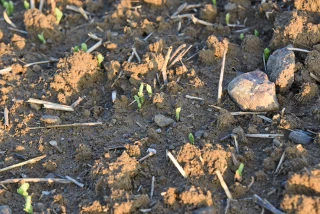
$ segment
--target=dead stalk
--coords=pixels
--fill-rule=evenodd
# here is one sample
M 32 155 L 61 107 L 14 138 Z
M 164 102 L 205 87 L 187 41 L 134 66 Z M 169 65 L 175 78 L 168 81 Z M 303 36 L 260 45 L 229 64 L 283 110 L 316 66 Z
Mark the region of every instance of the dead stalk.
M 282 166 L 285 156 L 285 151 L 284 151 L 280 159 L 277 167 L 274 173 L 274 174 L 278 174 L 280 170 L 281 165 Z
M 237 139 L 237 135 L 236 134 L 232 134 L 232 138 L 233 137 L 236 150 L 237 154 L 239 154 L 239 147 Z
M 234 116 L 249 115 L 265 114 L 268 112 L 230 112 L 230 114 Z
M 172 61 L 168 67 L 168 68 L 172 67 L 175 63 L 181 60 L 182 60 L 183 56 L 191 49 L 192 45 L 190 45 L 187 49 L 183 51 Z
M 171 19 L 176 19 L 189 18 L 193 18 L 191 17 L 195 14 L 183 14 L 181 15 L 171 16 Z
M 17 26 L 12 22 L 8 16 L 6 11 L 3 11 L 3 16 L 6 22 L 14 28 L 17 28 Z
M 255 203 L 264 208 L 275 214 L 286 214 L 277 209 L 269 202 L 265 199 L 260 198 L 258 195 L 254 194 Z
M 57 110 L 68 111 L 74 111 L 73 107 L 65 105 L 63 105 L 51 102 L 40 100 L 32 98 L 28 98 L 30 99 L 26 102 L 32 103 L 39 104 L 44 106 L 44 108 Z
M 232 160 L 234 165 L 238 167 L 240 165 L 234 153 L 231 153 Z
M 142 40 L 147 41 L 149 37 L 152 37 L 150 36 L 154 33 L 152 31 L 150 34 L 146 36 L 146 37 Z
M 254 176 L 251 176 L 251 181 L 247 188 L 249 190 L 254 183 L 255 179 L 254 181 Z
M 174 12 L 171 16 L 171 18 L 178 15 L 179 13 L 185 9 L 188 5 L 189 4 L 185 3 L 181 5 L 180 5 L 176 11 L 177 12 Z
M 187 178 L 187 175 L 184 170 L 180 165 L 178 162 L 171 153 L 170 151 L 167 151 L 167 155 L 178 170 L 184 178 Z
M 2 172 L 16 168 L 27 164 L 32 164 L 41 160 L 46 157 L 46 155 L 42 155 L 44 156 L 40 156 L 26 161 L 16 164 L 12 165 L 11 166 L 0 169 L 0 172 Z
M 188 10 L 196 8 L 201 7 L 204 5 L 202 4 L 194 4 L 190 5 L 187 5 L 184 10 Z
M 280 137 L 284 137 L 284 134 L 245 134 L 246 137 L 257 138 L 271 138 Z
M 137 161 L 140 162 L 154 155 L 155 153 L 156 155 L 156 150 L 154 149 L 150 149 L 150 148 L 146 151 L 148 151 L 148 154 Z
M 35 7 L 35 0 L 30 0 L 30 9 L 34 9 Z
M 88 32 L 88 36 L 92 39 L 99 41 L 100 41 L 103 39 L 90 32 L 89 34 Z
M 272 121 L 273 120 L 265 116 L 261 115 L 256 115 L 266 121 L 271 123 Z
M 152 176 L 152 181 L 151 188 L 150 199 L 152 200 L 154 192 L 154 188 L 155 178 L 156 177 Z
M 172 46 L 170 46 L 165 57 L 165 59 L 162 66 L 161 71 L 163 78 L 165 86 L 168 83 L 166 69 L 167 71 L 167 65 L 170 58 L 170 57 L 172 50 Z
M 81 13 L 79 8 L 75 6 L 72 5 L 68 5 L 67 4 L 66 9 L 71 10 L 76 12 Z M 87 11 L 83 10 L 85 14 L 90 15 L 95 15 Z
M 320 78 L 316 76 L 312 73 L 310 71 L 310 76 L 314 79 L 320 83 Z
M 40 0 L 39 9 L 39 10 L 41 13 L 43 8 L 44 2 L 44 0 Z
M 48 63 L 57 62 L 60 60 L 58 59 L 50 59 L 52 60 L 41 61 L 30 63 L 24 65 L 24 67 L 29 67 L 35 65 L 44 64 Z
M 204 99 L 199 97 L 189 96 L 191 95 L 186 95 L 185 98 L 195 100 L 204 101 Z
M 214 26 L 214 24 L 201 20 L 197 18 L 193 15 L 191 15 L 192 22 L 195 24 L 201 24 L 207 26 Z
M 9 27 L 7 28 L 12 31 L 17 32 L 24 34 L 28 35 L 27 34 L 29 33 L 26 31 L 20 30 L 15 28 Z
M 1 181 L 0 180 L 0 184 L 4 184 L 17 183 L 25 182 L 32 183 L 42 182 L 55 183 L 61 183 L 68 184 L 71 182 L 65 179 L 55 178 L 16 178 L 14 179 L 8 179 Z
M 88 20 L 89 19 L 87 15 L 85 10 L 81 7 L 78 8 L 80 14 L 86 19 L 84 20 Z
M 311 52 L 309 50 L 297 48 L 287 48 L 288 50 L 295 51 L 303 52 L 307 53 Z
M 263 53 L 262 56 L 264 65 L 264 69 L 266 73 L 267 71 L 266 62 L 265 55 Z
M 181 44 L 183 45 L 180 45 L 172 55 L 169 60 L 170 63 L 176 55 L 177 55 L 180 50 L 186 47 L 186 44 Z
M 226 55 L 227 51 L 225 48 L 224 52 L 222 64 L 220 76 L 218 88 L 218 95 L 217 102 L 218 104 L 221 103 L 222 91 L 222 86 L 224 73 L 225 67 Z
M 80 104 L 86 97 L 87 96 L 82 96 L 84 97 L 79 97 L 75 102 L 71 104 L 71 107 L 74 108 Z
M 235 27 L 244 28 L 245 26 L 245 25 L 231 24 L 226 25 L 229 27 Z
M 6 106 L 4 109 L 4 125 L 5 129 L 9 128 L 9 112 Z
M 29 127 L 30 130 L 42 129 L 57 128 L 75 127 L 88 126 L 94 126 L 103 125 L 103 123 L 101 122 L 93 122 L 91 123 L 78 123 L 68 124 L 54 125 L 43 127 Z
M 132 48 L 132 50 L 137 59 L 139 63 L 141 63 L 141 59 L 138 54 L 136 50 L 136 48 Z
M 73 183 L 81 188 L 85 187 L 83 186 L 85 185 L 77 181 L 69 176 L 65 176 L 65 178 L 69 181 Z
M 228 198 L 228 199 L 232 199 L 232 196 L 228 188 L 228 187 L 225 182 L 219 170 L 216 170 L 215 173 L 217 176 L 220 182 L 220 184 L 224 190 Z
M 98 48 L 102 45 L 102 40 L 101 40 L 98 42 L 86 51 L 86 53 L 90 53 Z
M 134 56 L 134 52 L 133 50 L 130 56 L 127 61 L 130 62 L 131 62 Z

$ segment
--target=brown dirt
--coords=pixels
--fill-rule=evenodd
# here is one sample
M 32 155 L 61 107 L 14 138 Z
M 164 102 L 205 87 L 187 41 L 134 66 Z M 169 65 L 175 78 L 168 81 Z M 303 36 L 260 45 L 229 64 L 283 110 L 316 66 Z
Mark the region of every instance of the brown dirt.
M 59 25 L 51 13 L 51 6 L 45 2 L 43 12 L 36 9 L 26 11 L 20 1 L 15 1 L 15 11 L 11 19 L 19 29 L 28 31 L 28 35 L 9 30 L 6 22 L 0 22 L 0 68 L 12 67 L 12 71 L 0 76 L 0 102 L 1 114 L 6 106 L 9 111 L 9 127 L 5 126 L 3 117 L 0 113 L 0 169 L 45 154 L 46 158 L 38 162 L 2 172 L 0 180 L 25 177 L 34 178 L 50 177 L 63 178 L 67 175 L 84 184 L 83 189 L 73 184 L 49 183 L 30 183 L 29 192 L 32 196 L 32 203 L 36 212 L 59 213 L 137 213 L 150 209 L 149 213 L 190 213 L 199 208 L 211 207 L 214 213 L 224 213 L 227 206 L 227 198 L 215 173 L 219 169 L 234 199 L 230 202 L 227 213 L 261 213 L 261 208 L 251 199 L 254 193 L 266 199 L 276 207 L 287 213 L 319 213 L 319 187 L 320 118 L 319 82 L 310 77 L 310 72 L 319 77 L 320 47 L 319 2 L 314 0 L 278 1 L 259 5 L 260 1 L 241 0 L 219 1 L 216 7 L 208 0 L 194 10 L 183 11 L 179 14 L 194 13 L 195 17 L 211 22 L 213 26 L 198 25 L 185 18 L 178 20 L 169 19 L 182 2 L 177 0 L 112 1 L 92 0 L 56 0 L 57 5 L 65 14 Z M 272 119 L 272 123 L 267 122 L 256 115 L 234 116 L 229 112 L 241 111 L 227 94 L 226 86 L 238 74 L 264 68 L 262 57 L 263 51 L 267 46 L 273 51 L 289 44 L 312 51 L 308 53 L 295 52 L 296 58 L 294 85 L 285 93 L 277 96 L 283 112 L 270 112 L 264 115 Z M 9 206 L 13 213 L 23 213 L 24 198 L 16 193 L 19 183 L 0 186 L 0 204 Z M 169 46 L 173 46 L 173 52 L 182 44 L 193 45 L 182 60 L 167 70 L 168 84 L 164 87 L 161 70 Z M 80 96 L 85 99 L 70 112 L 45 109 L 41 105 L 26 103 L 29 97 L 67 105 L 74 103 Z M 43 115 L 55 115 L 61 124 L 103 122 L 101 126 L 34 129 L 29 128 L 48 125 L 43 120 Z M 316 142 L 304 145 L 296 145 L 288 139 L 289 129 L 311 130 Z M 218 84 L 223 54 L 226 49 L 227 53 L 221 105 L 222 111 L 208 105 L 216 105 Z M 90 31 L 102 39 L 102 45 L 91 53 L 71 52 L 72 48 L 85 42 L 90 48 L 98 41 L 87 38 Z M 140 110 L 133 101 L 138 92 L 141 82 L 151 85 L 153 92 L 152 97 L 145 93 L 145 100 Z M 176 107 L 181 107 L 180 120 L 167 127 L 158 127 L 154 121 L 154 116 L 160 114 L 175 120 Z M 246 133 L 282 133 L 286 136 L 279 138 L 280 144 L 273 143 L 272 139 L 258 139 L 246 137 Z M 228 27 L 225 22 L 226 11 L 224 7 L 228 3 L 231 24 L 246 22 L 245 38 L 241 40 L 237 31 L 244 29 Z M 242 182 L 234 182 L 234 175 L 238 165 L 234 164 L 232 156 L 245 165 Z M 76 5 L 92 13 L 87 22 L 80 14 L 66 9 L 66 5 Z M 167 149 L 171 152 L 189 177 L 184 178 L 166 156 Z M 49 60 L 52 56 L 60 61 L 24 67 L 26 63 Z M 237 135 L 240 153 L 236 154 L 233 138 L 220 139 L 231 134 Z M 147 154 L 147 148 L 155 149 L 157 153 L 141 162 L 137 161 Z M 284 151 L 286 156 L 278 174 L 273 174 Z M 128 63 L 134 46 L 142 62 L 135 57 Z M 44 31 L 47 44 L 41 44 L 37 37 Z M 99 68 L 96 57 L 100 52 L 105 58 Z M 57 142 L 62 154 L 48 143 L 53 140 Z M 204 101 L 185 99 L 186 95 L 201 97 Z M 188 137 L 191 132 L 196 136 L 194 145 L 190 143 Z M 151 184 L 153 175 L 155 179 L 153 196 L 151 196 Z M 111 95 L 113 91 L 117 92 L 116 101 L 112 102 Z M 259 38 L 253 35 L 255 28 L 260 32 Z M 41 196 L 43 191 L 52 191 L 52 194 Z M 187 4 L 199 4 L 194 0 L 188 0 Z M 270 12 L 268 20 L 264 12 Z M 181 21 L 181 30 L 176 29 Z M 255 183 L 248 188 L 253 178 Z M 148 40 L 143 39 L 152 32 Z M 4 8 L 0 6 L 0 14 Z

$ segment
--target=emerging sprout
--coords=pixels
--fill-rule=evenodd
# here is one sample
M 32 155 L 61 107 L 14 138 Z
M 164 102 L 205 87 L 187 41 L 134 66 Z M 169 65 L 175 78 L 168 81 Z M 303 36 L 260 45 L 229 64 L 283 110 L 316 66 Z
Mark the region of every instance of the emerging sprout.
M 270 49 L 266 48 L 264 50 L 264 56 L 266 61 L 267 61 L 269 57 L 271 52 Z
M 139 109 L 141 109 L 142 105 L 140 101 L 140 98 L 136 95 L 135 94 L 134 98 L 137 103 Z
M 180 117 L 181 107 L 177 107 L 179 108 L 176 108 L 176 113 L 175 111 L 176 115 L 176 119 L 177 123 L 180 119 Z
M 79 50 L 79 46 L 75 46 L 73 49 L 73 52 L 78 52 Z
M 44 44 L 46 43 L 46 41 L 43 34 L 45 32 L 40 33 L 42 34 L 38 34 L 38 37 L 40 41 Z
M 142 83 L 141 82 L 138 93 L 139 100 L 140 98 L 140 103 L 143 104 L 144 102 L 144 96 L 143 92 L 144 88 L 144 84 Z
M 241 182 L 242 178 L 242 173 L 244 168 L 244 164 L 242 162 L 239 166 L 239 167 L 236 171 L 234 178 L 235 181 L 237 181 Z
M 8 6 L 7 10 L 8 9 L 8 11 L 7 11 L 9 16 L 11 16 L 13 14 L 14 10 L 14 5 L 12 1 L 9 1 Z
M 102 54 L 99 53 L 97 56 L 98 64 L 99 68 L 100 67 L 102 62 L 103 62 L 104 58 L 102 55 Z
M 213 5 L 216 7 L 217 3 L 216 0 L 212 0 Z
M 148 84 L 147 83 L 146 88 L 147 92 L 150 98 L 151 96 L 152 98 L 152 87 Z
M 29 2 L 25 0 L 24 3 L 24 7 L 27 11 L 30 7 L 30 6 Z
M 32 214 L 33 213 L 33 209 L 31 201 L 31 196 L 29 196 L 27 191 L 30 185 L 28 184 L 30 183 L 26 183 L 22 184 L 17 190 L 17 193 L 21 195 L 25 198 L 25 202 L 24 211 L 28 213 L 28 214 Z
M 88 50 L 87 45 L 86 43 L 82 43 L 81 45 L 81 49 L 85 52 Z
M 61 10 L 56 7 L 54 11 L 56 17 L 56 21 L 58 25 L 59 24 L 63 16 L 63 14 Z
M 245 36 L 244 35 L 242 32 L 240 35 L 240 39 L 243 40 Z
M 230 25 L 230 13 L 227 13 L 226 16 L 226 24 L 229 25 Z
M 259 35 L 260 35 L 258 30 L 255 29 L 254 31 L 254 35 L 257 37 L 259 37 Z
M 194 141 L 194 137 L 192 133 L 189 133 L 188 137 L 190 142 L 190 143 L 194 145 L 195 139 Z

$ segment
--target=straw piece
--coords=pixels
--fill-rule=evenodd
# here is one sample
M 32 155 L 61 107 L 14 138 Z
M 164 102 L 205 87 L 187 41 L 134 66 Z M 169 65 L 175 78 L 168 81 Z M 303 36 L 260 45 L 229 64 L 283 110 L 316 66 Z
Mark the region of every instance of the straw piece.
M 28 164 L 32 164 L 36 162 L 41 160 L 46 157 L 46 155 L 42 155 L 44 156 L 40 156 L 26 161 L 16 164 L 12 165 L 11 166 L 0 169 L 0 172 L 2 172 L 13 169 L 14 168 L 15 168 Z
M 11 69 L 13 68 L 9 67 L 7 68 L 1 69 L 0 71 L 0 75 L 3 75 L 8 73 L 13 70 Z
M 30 0 L 30 9 L 34 9 L 35 7 L 35 0 Z
M 195 100 L 203 101 L 204 99 L 199 97 L 189 96 L 191 95 L 186 95 L 185 98 Z
M 70 181 L 78 186 L 82 188 L 84 187 L 84 184 L 81 183 L 74 179 L 69 176 L 65 176 L 65 178 L 69 181 Z
M 265 112 L 230 112 L 230 114 L 234 116 L 249 115 L 265 114 L 267 113 Z
M 167 71 L 167 65 L 170 58 L 170 57 L 172 50 L 172 46 L 170 46 L 168 50 L 164 61 L 161 69 L 161 72 L 163 76 L 164 84 L 166 85 L 168 83 L 166 69 Z
M 218 92 L 217 103 L 221 103 L 222 91 L 223 78 L 224 74 L 225 67 L 226 55 L 227 51 L 225 48 L 222 62 L 222 64 L 220 76 L 218 87 Z
M 9 112 L 6 106 L 4 109 L 4 124 L 5 128 L 8 128 L 9 126 Z
M 264 208 L 275 214 L 284 214 L 286 213 L 282 212 L 274 207 L 270 202 L 265 199 L 260 198 L 258 195 L 254 194 L 254 199 L 256 200 L 255 203 Z
M 184 170 L 180 165 L 178 162 L 171 153 L 170 151 L 167 151 L 167 155 L 179 171 L 184 178 L 187 178 L 187 175 Z
M 101 46 L 102 44 L 102 40 L 101 40 L 98 42 L 86 51 L 86 53 L 90 53 Z
M 246 137 L 257 138 L 271 138 L 280 137 L 284 137 L 284 134 L 245 134 Z
M 153 175 L 152 177 L 152 181 L 151 188 L 150 199 L 152 199 L 153 198 L 154 190 L 155 177 Z
M 30 99 L 26 102 L 40 104 L 41 106 L 41 103 L 44 107 L 44 108 L 57 110 L 68 111 L 74 111 L 74 110 L 71 106 L 63 105 L 47 101 L 39 100 L 40 99 L 28 98 Z
M 60 60 L 58 59 L 53 59 L 49 60 L 41 61 L 25 64 L 24 67 L 29 67 L 34 65 L 43 64 L 54 62 L 58 62 Z
M 303 52 L 307 53 L 311 52 L 309 50 L 297 48 L 287 48 L 288 50 L 295 51 Z
M 285 156 L 285 151 L 284 151 L 280 159 L 277 167 L 274 173 L 274 174 L 278 174 L 281 166 L 284 160 Z
M 314 79 L 320 83 L 320 78 L 315 75 L 314 74 L 310 72 L 310 76 Z
M 28 32 L 27 31 L 16 29 L 17 28 L 8 27 L 8 29 L 12 31 L 17 32 L 24 34 L 26 34 L 27 36 Z
M 79 7 L 78 10 L 79 14 L 80 12 L 82 16 L 87 20 L 88 20 L 88 17 L 85 10 L 81 7 Z
M 7 11 L 3 11 L 3 16 L 6 22 L 14 28 L 17 28 L 17 26 L 11 21 L 6 12 Z
M 29 127 L 30 130 L 42 129 L 57 128 L 73 127 L 88 126 L 92 126 L 103 125 L 103 123 L 101 122 L 93 122 L 91 123 L 80 123 L 66 124 L 54 125 L 42 127 Z
M 23 182 L 34 183 L 40 182 L 57 183 L 61 183 L 68 184 L 71 182 L 65 179 L 55 178 L 16 178 L 14 179 L 8 179 L 1 181 L 0 180 L 0 184 L 4 184 L 17 183 Z
M 180 5 L 176 11 L 176 12 L 171 15 L 171 18 L 177 15 L 187 7 L 188 5 L 189 4 L 185 3 L 181 5 Z
M 215 173 L 217 176 L 219 180 L 221 185 L 225 192 L 228 198 L 228 199 L 232 199 L 232 196 L 228 188 L 228 187 L 225 182 L 219 170 L 216 170 Z
M 39 10 L 41 13 L 43 8 L 44 2 L 44 0 L 40 0 L 39 9 Z

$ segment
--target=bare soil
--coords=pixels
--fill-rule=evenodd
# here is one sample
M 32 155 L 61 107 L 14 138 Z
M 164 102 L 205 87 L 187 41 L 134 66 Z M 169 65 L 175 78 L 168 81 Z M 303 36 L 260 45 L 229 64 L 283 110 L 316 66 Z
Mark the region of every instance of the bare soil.
M 200 2 L 200 6 L 179 14 L 194 13 L 195 17 L 214 24 L 210 27 L 194 23 L 188 18 L 174 19 L 169 18 L 184 1 L 172 0 L 148 0 L 140 1 L 118 0 L 56 0 L 56 4 L 65 15 L 58 25 L 49 5 L 45 3 L 42 13 L 37 9 L 24 10 L 22 1 L 17 0 L 12 18 L 18 29 L 27 31 L 28 35 L 10 30 L 5 20 L 0 20 L 0 68 L 12 67 L 12 71 L 0 77 L 0 109 L 9 109 L 9 127 L 5 126 L 4 116 L 0 115 L 0 167 L 4 168 L 41 155 L 47 156 L 40 161 L 0 173 L 0 180 L 19 178 L 71 177 L 84 184 L 83 189 L 75 184 L 49 183 L 31 183 L 28 191 L 31 195 L 35 213 L 112 213 L 116 214 L 148 212 L 153 213 L 192 213 L 201 208 L 211 209 L 207 213 L 261 213 L 262 208 L 256 205 L 252 195 L 257 194 L 285 213 L 320 213 L 320 156 L 320 109 L 319 82 L 309 76 L 311 72 L 320 79 L 320 2 L 315 0 L 275 1 L 269 3 L 253 0 L 218 0 L 216 8 L 209 0 Z M 296 60 L 294 83 L 290 90 L 276 94 L 283 112 L 268 112 L 266 116 L 273 120 L 270 124 L 256 115 L 234 116 L 229 112 L 241 111 L 228 95 L 226 88 L 229 82 L 239 74 L 259 69 L 264 70 L 262 55 L 267 46 L 272 52 L 289 44 L 312 52 L 295 52 Z M 20 184 L 14 183 L 0 186 L 0 205 L 8 205 L 15 214 L 23 213 L 24 199 L 16 191 Z M 181 44 L 192 45 L 185 57 L 167 70 L 168 84 L 164 87 L 161 71 L 167 51 L 171 45 L 174 52 Z M 71 112 L 46 109 L 26 102 L 30 97 L 66 105 L 74 103 L 80 96 L 85 99 Z M 45 115 L 59 116 L 61 124 L 103 122 L 101 126 L 34 129 L 30 128 L 49 125 L 39 118 Z M 313 143 L 302 145 L 293 143 L 287 136 L 294 129 L 308 130 L 315 133 Z M 223 53 L 227 51 L 221 110 L 210 107 L 217 104 L 217 91 Z M 140 110 L 133 102 L 141 82 L 151 85 L 153 90 L 152 98 L 145 94 L 145 101 Z M 160 114 L 175 120 L 176 107 L 182 107 L 180 120 L 167 127 L 158 127 L 153 120 L 154 115 Z M 79 52 L 73 53 L 72 48 L 85 42 L 90 48 L 97 42 L 87 36 L 91 32 L 102 39 L 102 45 L 91 53 Z M 281 133 L 285 136 L 275 140 L 250 138 L 245 137 L 245 133 Z M 234 200 L 228 200 L 215 173 L 216 169 L 221 172 Z M 166 155 L 166 151 L 170 151 L 186 172 L 187 178 L 182 176 Z M 79 13 L 66 9 L 66 5 L 74 5 L 90 12 L 88 21 Z M 233 180 L 238 166 L 234 162 L 234 158 L 245 166 L 241 182 Z M 227 12 L 230 8 L 230 23 L 245 23 L 247 29 L 226 26 L 225 16 Z M 232 133 L 237 134 L 240 152 L 236 153 L 232 138 L 220 139 Z M 25 67 L 26 63 L 48 60 L 53 57 L 59 61 Z M 147 154 L 147 148 L 155 149 L 157 153 L 141 162 L 137 161 Z M 128 63 L 133 46 L 141 59 L 140 63 L 135 57 Z M 286 155 L 278 174 L 274 174 L 284 151 Z M 96 57 L 100 52 L 105 58 L 100 68 Z M 37 36 L 43 32 L 47 44 L 41 44 Z M 62 154 L 48 143 L 53 140 L 57 142 Z M 189 133 L 195 134 L 195 143 L 191 144 L 188 138 Z M 187 99 L 186 95 L 201 97 L 203 101 Z M 112 102 L 111 95 L 113 91 L 117 92 L 116 101 Z M 199 4 L 197 0 L 186 0 L 187 4 Z M 151 192 L 153 175 L 155 180 L 153 196 Z M 245 37 L 241 40 L 239 30 L 243 30 Z M 42 191 L 53 191 L 48 195 L 43 195 Z M 259 31 L 259 37 L 254 35 L 254 29 Z M 0 15 L 5 10 L 0 5 Z

